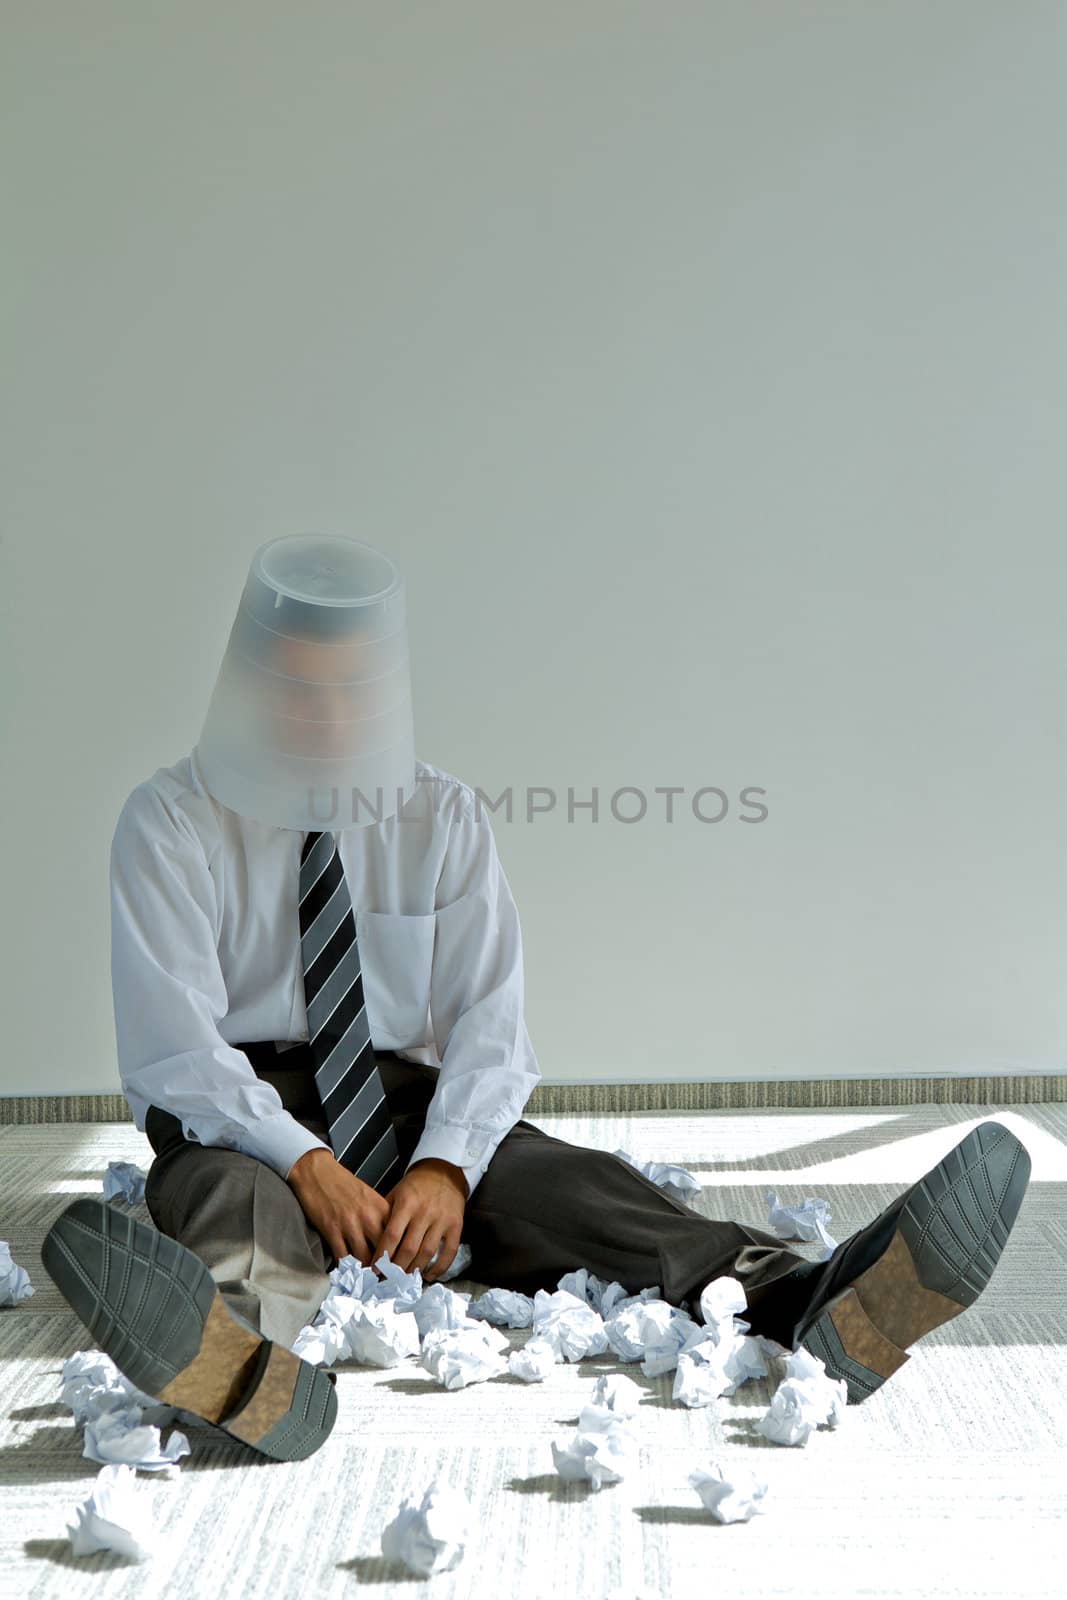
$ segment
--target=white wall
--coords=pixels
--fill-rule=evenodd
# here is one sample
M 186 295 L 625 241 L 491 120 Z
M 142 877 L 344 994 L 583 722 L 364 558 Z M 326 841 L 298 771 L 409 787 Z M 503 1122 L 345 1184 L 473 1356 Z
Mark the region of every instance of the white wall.
M 7 19 L 0 91 L 5 172 L 4 691 L 8 763 L 3 1093 L 116 1089 L 108 966 L 107 850 L 117 811 L 132 785 L 194 744 L 253 548 L 289 531 L 345 531 L 389 551 L 408 580 L 419 753 L 487 791 L 555 787 L 557 813 L 495 827 L 523 918 L 530 1030 L 546 1081 L 1063 1070 L 1065 1053 L 1064 476 L 1067 242 L 1062 183 L 1067 12 L 1053 1 L 902 0 L 886 3 L 425 0 L 22 6 Z M 664 821 L 656 786 L 765 788 L 765 823 Z M 652 803 L 643 823 L 614 822 L 607 801 L 621 784 L 643 788 Z M 566 787 L 601 791 L 602 820 L 566 822 Z

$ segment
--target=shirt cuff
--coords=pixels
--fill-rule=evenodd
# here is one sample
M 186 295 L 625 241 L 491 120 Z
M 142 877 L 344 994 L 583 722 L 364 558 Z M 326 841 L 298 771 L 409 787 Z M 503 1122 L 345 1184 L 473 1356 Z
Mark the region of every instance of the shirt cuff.
M 462 1124 L 440 1124 L 424 1130 L 408 1164 L 407 1171 L 416 1161 L 433 1158 L 446 1161 L 462 1170 L 467 1184 L 468 1200 L 492 1159 L 500 1139 L 490 1134 Z
M 331 1149 L 329 1145 L 312 1133 L 288 1112 L 283 1111 L 273 1116 L 260 1119 L 241 1136 L 236 1148 L 269 1166 L 285 1180 L 296 1161 L 309 1150 L 316 1148 Z

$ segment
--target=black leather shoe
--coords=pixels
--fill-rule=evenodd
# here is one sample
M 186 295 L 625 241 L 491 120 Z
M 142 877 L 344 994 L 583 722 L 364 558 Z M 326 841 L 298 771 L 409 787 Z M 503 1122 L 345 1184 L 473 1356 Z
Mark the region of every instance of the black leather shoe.
M 845 1241 L 825 1264 L 823 1276 L 813 1279 L 814 1297 L 794 1330 L 793 1349 L 802 1346 L 822 1360 L 829 1377 L 845 1381 L 851 1403 L 864 1401 L 908 1360 L 907 1347 L 972 1304 L 988 1283 L 1018 1214 L 1031 1171 L 1030 1154 L 1005 1126 L 990 1120 L 975 1128 L 937 1165 L 860 1232 Z
M 179 1242 L 98 1199 L 86 1197 L 72 1201 L 49 1230 L 40 1253 L 46 1270 L 94 1339 L 133 1385 L 163 1402 L 208 1420 L 270 1459 L 289 1461 L 306 1458 L 319 1449 L 332 1429 L 338 1412 L 335 1384 L 326 1373 L 269 1340 L 229 1311 L 203 1261 Z

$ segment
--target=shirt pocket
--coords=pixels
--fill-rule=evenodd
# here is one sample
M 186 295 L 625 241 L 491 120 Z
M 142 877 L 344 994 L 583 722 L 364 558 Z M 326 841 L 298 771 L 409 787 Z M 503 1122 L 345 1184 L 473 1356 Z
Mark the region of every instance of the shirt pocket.
M 381 1049 L 397 1049 L 423 1045 L 428 1036 L 429 999 L 436 924 L 435 913 L 414 915 L 356 910 L 355 917 L 364 994 L 372 1042 Z

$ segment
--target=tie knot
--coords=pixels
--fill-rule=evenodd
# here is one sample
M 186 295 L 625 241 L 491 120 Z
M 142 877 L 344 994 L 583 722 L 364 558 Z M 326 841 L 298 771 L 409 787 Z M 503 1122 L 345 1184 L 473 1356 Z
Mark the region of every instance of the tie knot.
M 317 842 L 323 835 L 322 830 L 318 831 L 311 831 L 306 834 L 301 854 L 300 860 L 301 866 L 305 863 L 312 850 L 315 846 Z

